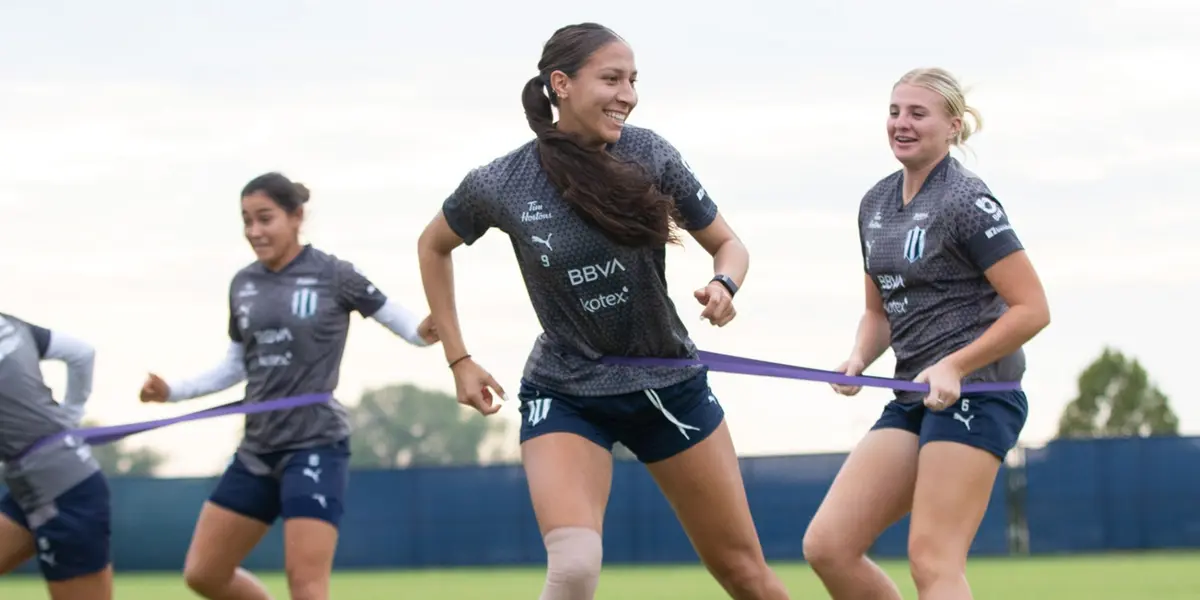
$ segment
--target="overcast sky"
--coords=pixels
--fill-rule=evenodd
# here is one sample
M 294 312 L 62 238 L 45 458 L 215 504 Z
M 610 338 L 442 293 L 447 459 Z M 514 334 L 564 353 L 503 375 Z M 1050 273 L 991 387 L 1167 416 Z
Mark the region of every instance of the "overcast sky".
M 1196 324 L 1184 311 L 1198 290 L 1200 208 L 1191 185 L 1200 162 L 1200 78 L 1200 7 L 1184 0 L 974 3 L 857 1 L 816 5 L 778 1 L 653 3 L 617 0 L 583 11 L 546 1 L 408 3 L 284 1 L 182 3 L 118 0 L 95 4 L 78 1 L 0 4 L 0 265 L 3 311 L 90 339 L 100 351 L 90 414 L 108 424 L 157 418 L 238 398 L 239 390 L 175 407 L 141 407 L 135 395 L 148 369 L 169 377 L 206 369 L 224 355 L 228 279 L 254 257 L 241 236 L 238 191 L 253 176 L 278 168 L 313 189 L 306 240 L 356 263 L 390 296 L 424 313 L 415 248 L 418 233 L 468 171 L 529 139 L 518 92 L 535 70 L 543 42 L 561 24 L 596 19 L 620 32 L 636 50 L 642 99 L 630 122 L 658 130 L 681 150 L 752 252 L 752 272 L 738 300 L 739 318 L 723 331 L 701 324 L 691 292 L 711 276 L 710 260 L 694 242 L 668 256 L 672 295 L 701 348 L 815 367 L 836 367 L 849 350 L 863 301 L 855 219 L 861 194 L 896 167 L 883 132 L 890 86 L 902 73 L 917 66 L 946 66 L 972 87 L 968 100 L 982 112 L 986 126 L 963 159 L 1002 199 L 1048 289 L 1054 321 L 1028 348 L 1031 415 L 1022 440 L 1037 444 L 1052 434 L 1079 372 L 1108 343 L 1138 357 L 1171 399 L 1187 433 L 1200 433 L 1200 407 L 1186 382 Z M 875 389 L 845 400 L 821 384 L 716 374 L 713 380 L 742 454 L 847 450 L 876 418 L 888 393 Z M 462 319 L 472 354 L 514 391 L 528 350 L 539 330 L 505 237 L 495 231 L 456 256 Z M 364 388 L 403 381 L 453 392 L 440 349 L 413 349 L 373 322 L 355 318 L 337 395 L 352 404 Z M 168 475 L 211 474 L 222 469 L 241 432 L 234 417 L 146 433 L 130 440 L 171 453 Z M 63 369 L 47 365 L 46 374 L 60 394 Z M 890 355 L 870 372 L 890 375 Z M 518 421 L 515 405 L 496 417 Z

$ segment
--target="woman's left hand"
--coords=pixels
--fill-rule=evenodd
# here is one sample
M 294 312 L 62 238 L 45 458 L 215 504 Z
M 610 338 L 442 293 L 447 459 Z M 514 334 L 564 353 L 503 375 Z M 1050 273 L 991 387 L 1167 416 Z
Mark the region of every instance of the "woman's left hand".
M 703 288 L 695 291 L 694 295 L 698 302 L 705 307 L 701 314 L 701 318 L 709 320 L 713 325 L 720 327 L 729 323 L 736 315 L 736 310 L 733 305 L 731 295 L 723 284 L 713 281 Z

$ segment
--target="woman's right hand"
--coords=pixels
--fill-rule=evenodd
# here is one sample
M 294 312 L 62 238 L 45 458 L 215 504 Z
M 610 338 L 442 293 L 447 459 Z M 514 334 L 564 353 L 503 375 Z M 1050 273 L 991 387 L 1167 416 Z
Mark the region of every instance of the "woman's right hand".
M 842 373 L 848 376 L 859 376 L 865 368 L 864 362 L 860 359 L 852 357 L 840 365 L 835 371 Z M 836 393 L 847 396 L 854 396 L 863 388 L 860 386 L 851 386 L 839 384 L 831 384 L 831 386 Z
M 149 373 L 141 389 L 140 396 L 141 402 L 146 403 L 150 402 L 163 403 L 168 400 L 170 393 L 170 387 L 164 380 L 155 374 Z
M 431 345 L 441 340 L 440 339 L 437 333 L 437 329 L 430 314 L 418 326 L 417 332 L 419 337 L 428 345 Z
M 508 400 L 503 389 L 490 374 L 470 358 L 465 358 L 456 363 L 451 367 L 455 379 L 458 403 L 473 407 L 485 416 L 493 414 L 499 411 L 502 405 L 494 401 L 492 390 L 497 391 L 503 400 Z

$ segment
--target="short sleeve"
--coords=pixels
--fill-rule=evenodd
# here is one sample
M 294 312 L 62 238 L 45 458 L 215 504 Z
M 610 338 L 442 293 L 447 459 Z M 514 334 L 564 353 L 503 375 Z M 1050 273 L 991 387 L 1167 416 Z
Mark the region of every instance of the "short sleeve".
M 871 242 L 867 239 L 865 231 L 866 219 L 868 205 L 869 193 L 861 199 L 857 219 L 857 237 L 860 243 L 860 253 L 862 266 L 865 273 L 869 273 L 870 269 L 870 264 Z
M 497 226 L 497 209 L 496 200 L 490 192 L 487 183 L 485 168 L 477 168 L 467 174 L 456 189 L 443 203 L 442 212 L 449 226 L 467 245 L 471 245 L 485 234 L 488 229 Z
M 654 133 L 655 139 L 656 164 L 663 164 L 662 171 L 658 181 L 658 186 L 660 190 L 674 198 L 678 211 L 684 222 L 679 224 L 684 228 L 693 231 L 702 229 L 708 226 L 715 220 L 718 213 L 717 205 L 700 182 L 695 173 L 677 149 L 664 138 Z
M 45 358 L 51 341 L 52 335 L 50 330 L 30 323 L 26 323 L 34 340 L 39 358 Z
M 357 311 L 364 317 L 369 317 L 381 308 L 387 301 L 386 295 L 377 288 L 361 271 L 350 262 L 339 259 L 336 264 L 336 291 L 338 304 L 348 311 Z
M 233 284 L 231 283 L 228 300 L 229 304 L 228 331 L 228 335 L 231 341 L 239 344 L 243 342 L 243 338 L 241 332 L 241 328 L 239 327 L 237 310 L 235 306 L 234 299 Z
M 969 259 L 980 271 L 984 271 L 1012 253 L 1022 250 L 1023 246 L 1011 224 L 1004 208 L 993 196 L 983 194 L 968 198 L 955 199 L 950 207 L 950 226 L 952 239 L 964 252 Z

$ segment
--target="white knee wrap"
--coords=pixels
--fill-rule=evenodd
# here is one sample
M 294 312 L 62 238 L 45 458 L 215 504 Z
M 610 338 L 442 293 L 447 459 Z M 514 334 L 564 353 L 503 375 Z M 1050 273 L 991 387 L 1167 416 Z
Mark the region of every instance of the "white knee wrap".
M 548 556 L 548 568 L 545 586 L 539 600 L 593 600 L 598 583 L 602 561 L 602 540 L 600 534 L 592 529 L 580 527 L 566 527 L 552 530 L 546 534 L 544 540 Z

